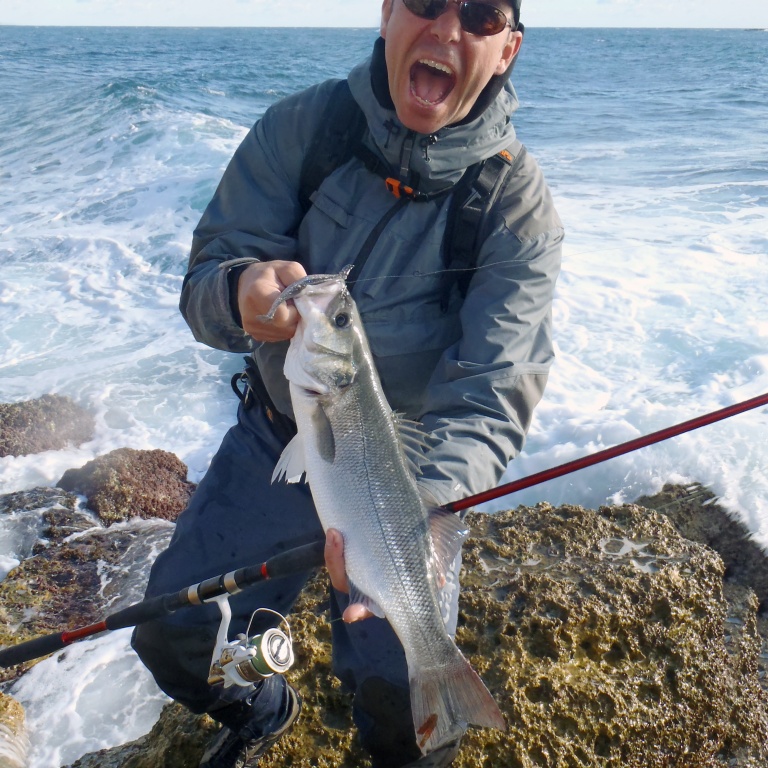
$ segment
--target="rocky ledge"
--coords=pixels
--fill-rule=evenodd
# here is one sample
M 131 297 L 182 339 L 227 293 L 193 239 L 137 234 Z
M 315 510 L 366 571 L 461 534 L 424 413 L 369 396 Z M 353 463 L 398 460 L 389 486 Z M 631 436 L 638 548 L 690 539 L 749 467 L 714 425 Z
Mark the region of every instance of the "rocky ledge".
M 704 488 L 671 487 L 638 503 L 591 510 L 568 505 L 524 507 L 493 515 L 468 515 L 472 533 L 465 546 L 458 642 L 496 698 L 509 726 L 505 733 L 472 728 L 464 740 L 456 768 L 570 766 L 617 768 L 755 768 L 768 764 L 767 626 L 761 610 L 768 598 L 768 566 L 765 555 Z M 68 490 L 48 488 L 0 497 L 0 514 L 15 515 L 18 564 L 0 585 L 0 644 L 13 644 L 67 625 L 84 625 L 141 598 L 141 587 L 127 577 L 163 547 L 173 527 L 168 521 L 111 523 L 125 518 L 163 516 L 172 521 L 192 493 L 183 465 L 168 453 L 123 451 L 101 458 L 76 475 L 67 473 L 61 484 L 87 497 L 86 503 Z M 304 712 L 296 727 L 260 761 L 260 767 L 365 768 L 370 765 L 353 738 L 350 697 L 332 676 L 326 576 L 322 571 L 307 585 L 290 620 L 298 656 L 289 676 L 305 700 Z M 151 732 L 132 744 L 82 757 L 70 768 L 194 768 L 217 726 L 208 717 L 197 717 L 170 703 Z M 2 699 L 9 714 L 4 728 L 20 728 L 21 713 Z M 24 671 L 23 665 L 3 673 L 6 683 Z M 81 599 L 97 592 L 98 600 Z
M 0 457 L 27 455 L 49 450 L 58 450 L 71 444 L 79 445 L 91 439 L 94 431 L 94 417 L 68 397 L 57 395 L 44 395 L 40 399 L 10 404 L 0 403 Z
M 727 514 L 700 488 L 671 488 L 639 505 L 610 506 L 597 510 L 542 504 L 492 515 L 472 514 L 468 519 L 473 533 L 465 546 L 460 622 L 457 641 L 496 697 L 509 726 L 505 733 L 470 728 L 455 765 L 459 767 L 619 766 L 626 768 L 759 767 L 768 762 L 768 694 L 766 690 L 766 625 L 758 613 L 759 600 L 744 574 L 765 574 L 765 555 L 742 535 L 742 566 L 735 581 L 727 577 L 717 540 L 703 544 L 682 536 L 673 521 L 683 515 L 708 517 L 708 530 L 735 531 Z M 370 765 L 354 740 L 350 699 L 331 675 L 330 627 L 327 618 L 327 579 L 322 572 L 307 585 L 291 620 L 297 651 L 296 665 L 288 675 L 305 700 L 304 713 L 297 726 L 259 762 L 266 768 L 290 765 L 297 768 L 364 767 Z M 176 705 L 168 705 L 151 734 L 129 745 L 82 758 L 71 767 L 151 768 L 194 768 L 215 726 L 208 717 L 193 717 Z

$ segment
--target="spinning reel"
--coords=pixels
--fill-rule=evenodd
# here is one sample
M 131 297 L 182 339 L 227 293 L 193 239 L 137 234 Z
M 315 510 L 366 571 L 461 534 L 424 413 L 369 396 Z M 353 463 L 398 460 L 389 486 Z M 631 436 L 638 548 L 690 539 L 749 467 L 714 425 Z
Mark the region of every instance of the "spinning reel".
M 222 616 L 207 683 L 214 685 L 222 684 L 226 688 L 236 685 L 245 687 L 276 674 L 283 674 L 294 664 L 293 644 L 290 627 L 284 616 L 269 609 L 261 608 L 253 613 L 245 633 L 238 634 L 234 640 L 227 640 L 231 618 L 231 609 L 227 595 L 222 595 L 211 601 L 218 604 Z M 255 616 L 260 613 L 272 614 L 280 619 L 278 627 L 268 629 L 262 633 L 251 636 L 250 632 Z M 284 625 L 287 633 L 278 628 Z

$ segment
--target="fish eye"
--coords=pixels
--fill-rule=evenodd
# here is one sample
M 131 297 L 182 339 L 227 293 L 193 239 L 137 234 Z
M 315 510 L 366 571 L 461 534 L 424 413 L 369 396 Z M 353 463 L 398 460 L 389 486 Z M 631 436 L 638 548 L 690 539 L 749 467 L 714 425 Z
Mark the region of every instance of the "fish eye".
M 339 328 L 343 328 L 347 326 L 350 322 L 350 318 L 348 314 L 343 312 L 336 315 L 334 319 L 335 325 Z

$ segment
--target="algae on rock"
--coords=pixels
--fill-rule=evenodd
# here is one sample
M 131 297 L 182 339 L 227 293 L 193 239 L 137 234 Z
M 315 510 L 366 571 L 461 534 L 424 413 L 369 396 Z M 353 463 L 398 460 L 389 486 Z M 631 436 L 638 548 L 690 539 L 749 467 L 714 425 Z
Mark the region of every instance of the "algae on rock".
M 497 699 L 509 725 L 506 732 L 469 728 L 454 767 L 458 768 L 754 768 L 768 764 L 768 706 L 764 620 L 757 613 L 758 600 L 744 572 L 738 580 L 725 579 L 723 561 L 712 548 L 683 537 L 666 514 L 635 505 L 605 507 L 595 511 L 567 505 L 556 508 L 544 504 L 491 515 L 474 513 L 466 517 L 473 533 L 465 545 L 457 642 Z M 290 618 L 298 660 L 288 676 L 304 698 L 304 712 L 294 728 L 259 761 L 260 768 L 368 768 L 370 763 L 357 743 L 351 717 L 351 697 L 332 676 L 327 576 L 322 572 L 309 581 Z M 194 717 L 176 705 L 167 708 L 153 733 L 132 744 L 80 759 L 76 768 L 99 766 L 119 768 L 193 768 L 216 727 L 208 717 Z M 758 574 L 766 562 L 764 558 L 747 572 Z M 66 596 L 66 578 L 56 586 Z M 715 504 L 701 511 L 711 515 Z
M 173 454 L 162 450 L 137 450 L 129 448 L 121 448 L 99 457 L 79 468 L 67 470 L 57 484 L 62 489 L 88 497 L 88 505 L 106 525 L 133 517 L 158 518 L 174 521 L 187 505 L 195 487 L 187 478 L 188 467 Z
M 79 445 L 91 439 L 94 431 L 94 420 L 92 415 L 80 407 L 70 398 L 59 395 L 44 395 L 38 399 L 12 404 L 0 403 L 0 457 L 11 456 L 20 456 L 61 449 L 70 444 Z

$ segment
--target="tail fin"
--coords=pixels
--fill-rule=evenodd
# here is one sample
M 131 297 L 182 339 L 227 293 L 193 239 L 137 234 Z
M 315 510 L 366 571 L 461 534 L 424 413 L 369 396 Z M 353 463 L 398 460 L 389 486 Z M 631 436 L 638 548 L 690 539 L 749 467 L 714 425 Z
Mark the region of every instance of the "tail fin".
M 456 655 L 451 664 L 432 669 L 419 669 L 410 681 L 412 710 L 417 742 L 424 755 L 460 736 L 468 723 L 501 730 L 506 730 L 506 723 L 494 699 L 480 678 L 456 647 Z

